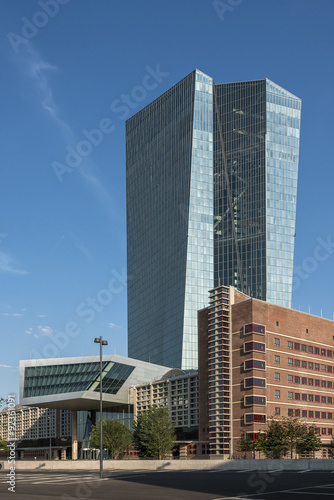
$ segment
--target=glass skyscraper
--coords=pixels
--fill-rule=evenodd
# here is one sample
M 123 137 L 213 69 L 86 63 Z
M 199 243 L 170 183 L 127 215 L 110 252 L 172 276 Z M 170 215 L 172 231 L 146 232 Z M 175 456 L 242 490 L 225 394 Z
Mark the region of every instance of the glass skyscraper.
M 128 294 L 128 336 L 129 356 L 151 362 L 186 369 L 197 368 L 197 311 L 207 305 L 209 290 L 220 285 L 232 285 L 251 296 L 289 308 L 291 300 L 301 101 L 269 80 L 215 85 L 212 78 L 196 70 L 127 121 L 126 126 L 127 184 Z

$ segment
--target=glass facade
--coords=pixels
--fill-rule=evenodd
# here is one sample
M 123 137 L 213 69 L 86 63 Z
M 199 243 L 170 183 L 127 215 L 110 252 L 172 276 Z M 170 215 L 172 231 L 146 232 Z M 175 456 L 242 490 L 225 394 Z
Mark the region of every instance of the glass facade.
M 25 368 L 23 397 L 28 398 L 48 395 L 87 391 L 99 391 L 100 375 L 100 362 L 77 363 L 58 365 L 51 365 L 28 367 Z M 102 392 L 109 394 L 117 394 L 117 393 L 134 369 L 134 366 L 111 362 L 102 362 Z
M 197 367 L 197 310 L 205 306 L 207 299 L 207 292 L 213 285 L 213 249 L 212 124 L 212 79 L 196 70 L 126 122 L 127 186 L 128 298 L 128 356 L 154 363 L 186 369 Z
M 227 285 L 233 286 L 250 296 L 285 307 L 291 307 L 295 225 L 301 105 L 301 100 L 269 80 L 265 80 L 215 85 L 217 102 L 214 115 L 214 252 L 215 260 L 214 273 L 214 286 Z
M 266 113 L 267 123 L 266 146 L 266 160 L 267 164 L 266 179 L 267 188 L 266 193 L 267 209 L 266 220 L 267 242 L 267 301 L 286 307 L 291 307 L 293 270 L 294 245 L 298 168 L 301 109 L 301 100 L 269 80 L 266 80 Z
M 127 121 L 126 129 L 127 182 L 128 298 L 128 336 L 129 356 L 151 362 L 184 369 L 197 369 L 197 311 L 207 305 L 208 290 L 221 285 L 233 286 L 249 296 L 287 307 L 291 304 L 301 100 L 267 79 L 245 82 L 214 85 L 212 78 L 196 70 Z

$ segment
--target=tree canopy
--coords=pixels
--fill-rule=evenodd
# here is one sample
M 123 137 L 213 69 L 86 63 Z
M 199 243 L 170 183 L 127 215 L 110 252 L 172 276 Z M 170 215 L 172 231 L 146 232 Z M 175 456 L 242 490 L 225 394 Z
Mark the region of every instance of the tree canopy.
M 319 437 L 317 436 L 313 427 L 308 428 L 306 423 L 300 421 L 296 418 L 283 418 L 281 419 L 271 418 L 268 424 L 268 429 L 263 433 L 259 434 L 256 446 L 258 450 L 263 451 L 268 458 L 281 458 L 285 453 L 289 452 L 292 459 L 295 453 L 301 453 L 305 451 L 315 451 L 321 449 L 321 442 Z
M 122 458 L 123 454 L 127 447 L 132 444 L 132 433 L 124 424 L 116 420 L 103 420 L 103 448 L 107 450 L 112 459 Z M 93 427 L 90 436 L 90 441 L 92 447 L 99 448 L 100 446 L 100 422 L 98 421 Z
M 138 415 L 134 424 L 134 441 L 136 446 L 140 452 L 140 456 L 149 458 L 160 459 L 164 458 L 169 453 L 172 451 L 176 437 L 172 420 L 167 407 L 158 407 L 151 406 L 148 410 Z

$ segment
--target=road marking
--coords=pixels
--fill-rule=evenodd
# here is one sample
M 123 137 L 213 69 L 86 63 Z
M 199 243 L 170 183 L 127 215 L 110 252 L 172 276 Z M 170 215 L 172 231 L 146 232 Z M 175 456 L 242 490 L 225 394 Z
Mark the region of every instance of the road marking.
M 147 475 L 145 474 L 136 474 L 134 475 L 129 475 L 115 476 L 111 476 L 107 478 L 104 479 L 112 479 L 121 478 L 138 477 L 142 477 Z
M 297 473 L 306 473 L 311 471 L 308 469 L 305 470 L 297 471 Z

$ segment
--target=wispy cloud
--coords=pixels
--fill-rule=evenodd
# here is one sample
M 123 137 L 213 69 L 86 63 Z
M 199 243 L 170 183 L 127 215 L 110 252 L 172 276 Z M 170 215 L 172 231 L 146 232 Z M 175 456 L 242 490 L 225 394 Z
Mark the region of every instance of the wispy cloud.
M 48 336 L 52 334 L 53 332 L 52 328 L 49 326 L 38 326 L 38 331 L 39 329 L 40 336 Z
M 5 316 L 15 317 L 19 317 L 23 315 L 20 313 L 0 313 L 0 315 Z
M 112 323 L 109 323 L 108 327 L 110 328 L 114 328 L 117 326 L 115 324 L 111 322 Z
M 1 252 L 0 253 L 0 272 L 5 273 L 7 273 L 17 275 L 24 275 L 28 274 L 27 271 L 18 268 L 17 264 L 15 262 L 7 253 Z
M 82 139 L 73 130 L 69 123 L 61 117 L 61 113 L 54 99 L 52 85 L 50 79 L 50 74 L 59 74 L 60 70 L 57 66 L 46 61 L 42 57 L 30 42 L 22 51 L 19 56 L 15 56 L 14 61 L 20 65 L 20 69 L 24 70 L 26 76 L 33 82 L 37 90 L 42 108 L 47 112 L 52 121 L 56 123 L 60 130 L 67 144 L 76 144 Z M 97 199 L 109 213 L 113 213 L 113 200 L 105 187 L 98 177 L 97 167 L 91 159 L 86 158 L 81 167 L 77 170 L 93 192 Z
M 25 333 L 30 335 L 30 333 L 31 335 L 33 330 L 34 329 L 30 328 L 29 329 L 25 331 Z
M 3 364 L 0 364 L 0 367 L 5 368 L 12 368 L 12 366 Z

